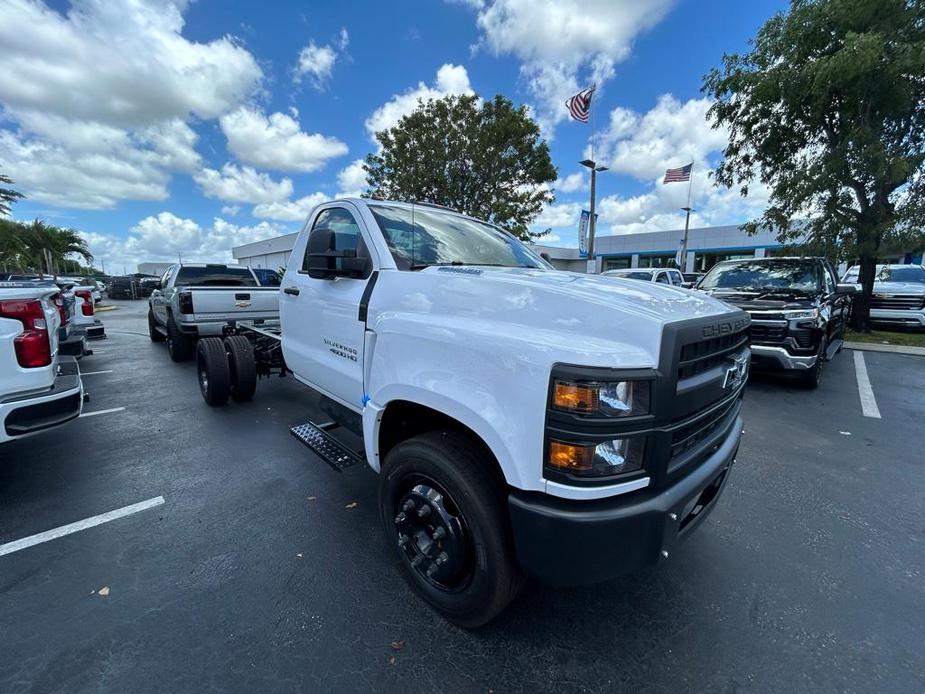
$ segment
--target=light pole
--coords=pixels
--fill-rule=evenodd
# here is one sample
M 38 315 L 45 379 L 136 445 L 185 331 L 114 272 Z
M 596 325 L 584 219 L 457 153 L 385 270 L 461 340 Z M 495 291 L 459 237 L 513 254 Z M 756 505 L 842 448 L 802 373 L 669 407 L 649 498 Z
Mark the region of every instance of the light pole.
M 596 272 L 596 262 L 594 258 L 594 247 L 596 220 L 595 208 L 596 206 L 596 176 L 597 172 L 605 171 L 609 168 L 598 164 L 591 159 L 587 159 L 580 162 L 580 164 L 590 169 L 591 173 L 590 192 L 590 208 L 588 250 L 588 267 L 591 268 L 593 262 L 594 272 Z

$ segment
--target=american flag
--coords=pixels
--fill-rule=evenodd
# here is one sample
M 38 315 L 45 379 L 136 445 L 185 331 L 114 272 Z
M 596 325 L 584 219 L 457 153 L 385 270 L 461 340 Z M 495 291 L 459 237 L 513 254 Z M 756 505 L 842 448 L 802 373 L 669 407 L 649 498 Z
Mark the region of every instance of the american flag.
M 572 118 L 584 123 L 588 122 L 589 119 L 591 100 L 596 87 L 593 86 L 582 91 L 565 101 L 565 103 Z
M 685 182 L 690 180 L 693 163 L 681 167 L 667 170 L 663 182 L 665 184 L 675 182 Z

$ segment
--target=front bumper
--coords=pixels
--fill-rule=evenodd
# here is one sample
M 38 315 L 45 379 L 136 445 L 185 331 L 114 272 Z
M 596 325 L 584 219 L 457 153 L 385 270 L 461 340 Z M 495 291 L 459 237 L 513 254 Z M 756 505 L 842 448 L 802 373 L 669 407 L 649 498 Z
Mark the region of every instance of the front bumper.
M 757 370 L 772 369 L 795 370 L 803 370 L 812 369 L 819 357 L 818 353 L 804 356 L 797 356 L 788 352 L 786 348 L 766 345 L 752 344 L 751 348 L 753 369 Z
M 62 424 L 81 415 L 83 400 L 83 387 L 76 358 L 59 356 L 59 372 L 51 389 L 41 392 L 11 397 L 0 403 L 0 443 L 4 442 Z
M 870 313 L 871 321 L 875 323 L 887 323 L 893 325 L 903 325 L 916 328 L 925 328 L 925 309 L 918 310 L 884 309 L 871 309 Z
M 633 571 L 669 556 L 680 541 L 689 535 L 713 509 L 729 478 L 729 471 L 738 450 L 742 429 L 742 419 L 737 415 L 720 446 L 694 471 L 660 492 L 646 495 L 644 491 L 598 501 L 578 501 L 560 500 L 547 495 L 515 491 L 509 495 L 509 506 L 516 552 L 519 563 L 527 573 L 541 580 L 560 585 L 577 585 L 604 581 Z

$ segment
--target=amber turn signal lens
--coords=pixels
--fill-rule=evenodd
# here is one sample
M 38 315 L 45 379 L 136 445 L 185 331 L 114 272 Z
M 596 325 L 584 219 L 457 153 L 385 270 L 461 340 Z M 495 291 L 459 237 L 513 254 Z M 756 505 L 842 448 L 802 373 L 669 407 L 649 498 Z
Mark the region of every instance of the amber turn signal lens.
M 549 465 L 554 468 L 565 470 L 580 471 L 586 471 L 591 470 L 594 458 L 594 446 L 579 446 L 555 441 L 551 441 L 549 445 Z
M 594 386 L 557 381 L 554 385 L 554 391 L 553 404 L 556 408 L 581 413 L 592 413 L 597 411 L 600 405 L 599 388 Z

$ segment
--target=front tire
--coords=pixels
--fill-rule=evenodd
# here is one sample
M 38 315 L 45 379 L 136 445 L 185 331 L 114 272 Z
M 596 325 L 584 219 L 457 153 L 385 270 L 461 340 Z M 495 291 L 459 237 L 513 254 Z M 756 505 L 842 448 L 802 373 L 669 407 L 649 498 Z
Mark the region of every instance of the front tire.
M 231 392 L 231 376 L 228 357 L 222 338 L 205 338 L 200 340 L 197 349 L 197 375 L 201 393 L 206 402 L 211 406 L 225 405 Z
M 822 373 L 827 351 L 827 342 L 824 337 L 821 342 L 816 362 L 811 368 L 800 373 L 799 380 L 800 384 L 805 388 L 810 390 L 818 388 L 821 381 Z
M 149 307 L 148 318 L 148 325 L 150 340 L 153 342 L 163 342 L 167 338 L 157 329 L 157 325 L 152 311 Z
M 402 576 L 415 593 L 450 622 L 465 628 L 474 628 L 488 623 L 514 599 L 522 582 L 522 575 L 516 563 L 503 490 L 504 483 L 492 469 L 494 462 L 479 441 L 451 430 L 419 435 L 397 445 L 387 454 L 380 476 L 379 504 L 384 531 Z

